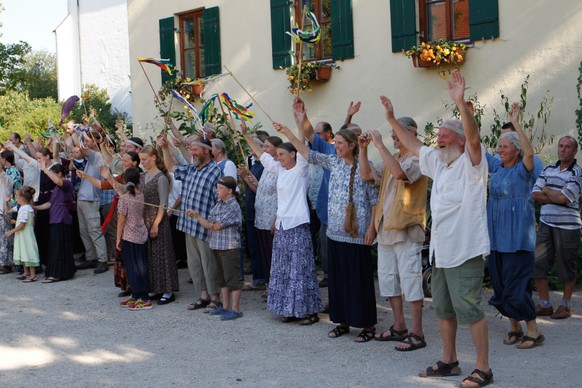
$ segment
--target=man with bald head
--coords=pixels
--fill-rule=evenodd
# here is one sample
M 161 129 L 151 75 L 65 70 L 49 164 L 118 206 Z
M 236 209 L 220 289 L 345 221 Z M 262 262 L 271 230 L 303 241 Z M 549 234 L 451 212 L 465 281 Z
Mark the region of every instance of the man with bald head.
M 461 120 L 446 120 L 440 125 L 437 139 L 438 149 L 432 149 L 426 146 L 411 133 L 405 130 L 395 117 L 391 101 L 386 97 L 381 97 L 388 120 L 401 143 L 413 154 L 419 156 L 420 171 L 433 180 L 431 195 L 432 228 L 431 233 L 430 257 L 433 264 L 432 287 L 433 303 L 438 319 L 443 348 L 440 361 L 420 372 L 420 377 L 440 377 L 461 374 L 456 351 L 457 324 L 468 324 L 476 351 L 476 369 L 462 381 L 461 387 L 485 386 L 493 381 L 493 375 L 488 363 L 488 328 L 481 305 L 481 292 L 485 257 L 489 252 L 489 242 L 486 213 L 486 190 L 488 170 L 484 148 L 481 143 L 477 124 L 464 98 L 465 80 L 458 71 L 454 71 L 448 84 L 449 94 L 460 112 Z

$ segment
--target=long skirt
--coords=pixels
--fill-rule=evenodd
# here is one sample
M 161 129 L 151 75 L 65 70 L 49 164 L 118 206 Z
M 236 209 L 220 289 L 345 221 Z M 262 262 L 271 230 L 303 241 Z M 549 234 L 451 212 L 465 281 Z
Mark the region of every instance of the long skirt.
M 513 253 L 508 253 L 492 251 L 487 259 L 490 276 L 494 291 L 494 295 L 490 299 L 489 303 L 497 309 L 503 316 L 521 321 L 528 321 L 536 319 L 535 306 L 531 295 L 530 280 L 533 273 L 535 258 L 534 252 L 528 251 L 520 251 Z
M 14 236 L 4 237 L 4 233 L 12 229 L 12 224 L 11 226 L 10 219 L 5 215 L 0 215 L 0 266 L 5 267 L 11 267 L 13 263 L 13 252 Z
M 268 294 L 268 310 L 281 316 L 302 318 L 310 314 L 319 313 L 322 309 L 322 305 L 316 273 L 309 224 L 304 224 L 288 230 L 280 229 L 276 230 L 273 242 L 273 248 L 272 261 Z
M 74 243 L 72 239 L 72 230 L 71 225 L 60 223 L 58 224 L 50 224 L 49 250 L 48 257 L 48 261 L 45 273 L 46 277 L 52 277 L 61 280 L 69 279 L 73 277 L 76 271 L 73 255 L 73 247 Z
M 328 285 L 330 320 L 336 323 L 362 328 L 374 326 L 377 322 L 377 318 L 371 247 L 366 245 L 338 242 L 328 238 L 329 274 Z

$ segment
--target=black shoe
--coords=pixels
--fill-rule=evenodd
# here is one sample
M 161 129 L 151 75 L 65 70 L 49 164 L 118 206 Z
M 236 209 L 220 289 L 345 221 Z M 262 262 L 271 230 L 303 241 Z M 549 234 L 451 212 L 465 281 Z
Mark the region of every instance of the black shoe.
M 106 262 L 99 262 L 94 270 L 94 274 L 100 274 L 108 271 L 108 263 Z
M 170 297 L 166 298 L 162 296 L 158 301 L 157 304 L 159 305 L 163 305 L 171 303 L 175 301 L 175 295 L 173 292 Z
M 193 280 L 190 278 L 187 282 L 191 284 L 193 284 Z
M 327 288 L 328 286 L 328 280 L 327 278 L 323 278 L 319 283 L 319 287 L 322 288 Z
M 160 294 L 149 295 L 148 293 L 148 297 L 151 301 L 156 300 L 160 300 L 163 294 L 159 293 Z
M 95 260 L 91 261 L 85 261 L 76 266 L 77 271 L 78 270 L 81 270 L 95 268 L 97 267 L 97 261 Z

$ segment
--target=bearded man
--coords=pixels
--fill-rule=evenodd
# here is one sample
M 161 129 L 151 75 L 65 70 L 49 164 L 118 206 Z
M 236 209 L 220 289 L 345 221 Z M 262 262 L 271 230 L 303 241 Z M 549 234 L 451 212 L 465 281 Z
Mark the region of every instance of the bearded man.
M 461 387 L 473 387 L 487 385 L 493 381 L 493 375 L 488 363 L 488 327 L 480 303 L 484 264 L 484 258 L 489 252 L 489 242 L 486 213 L 486 189 L 488 169 L 484 148 L 480 142 L 479 130 L 471 109 L 464 98 L 465 80 L 458 71 L 454 71 L 448 84 L 449 94 L 460 112 L 461 120 L 447 120 L 440 125 L 437 139 L 438 149 L 428 148 L 410 132 L 405 130 L 396 120 L 391 102 L 387 97 L 380 97 L 386 111 L 386 116 L 400 142 L 412 153 L 418 156 L 421 173 L 433 179 L 431 195 L 432 226 L 431 233 L 430 256 L 433 266 L 432 285 L 433 303 L 438 319 L 443 348 L 441 361 L 419 373 L 420 377 L 438 377 L 456 375 L 461 373 L 456 352 L 456 334 L 458 324 L 468 324 L 476 351 L 476 369 L 461 382 Z

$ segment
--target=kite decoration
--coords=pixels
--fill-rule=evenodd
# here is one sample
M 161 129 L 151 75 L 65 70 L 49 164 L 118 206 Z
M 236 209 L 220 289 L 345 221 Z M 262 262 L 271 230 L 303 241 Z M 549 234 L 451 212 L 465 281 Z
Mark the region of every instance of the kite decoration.
M 198 115 L 198 116 L 202 121 L 202 123 L 205 123 L 211 120 L 214 114 L 214 104 L 213 106 L 214 100 L 218 99 L 218 95 L 215 93 L 210 96 L 206 101 L 202 107 Z
M 240 120 L 244 120 L 248 122 L 252 122 L 251 121 L 255 115 L 254 113 L 248 110 L 252 105 L 252 103 L 246 106 L 246 107 L 239 104 L 234 100 L 229 97 L 227 93 L 221 93 L 221 99 L 224 105 L 231 111 L 235 114 L 236 118 Z
M 70 97 L 63 103 L 63 104 L 61 112 L 61 119 L 58 125 L 59 126 L 61 126 L 72 110 L 75 105 L 80 99 L 78 96 L 74 95 Z
M 148 58 L 140 57 L 136 59 L 141 63 L 149 63 L 154 65 L 158 67 L 169 74 L 169 75 L 173 75 L 172 69 L 174 68 L 174 67 L 171 62 L 167 59 L 160 59 Z
M 308 29 L 304 31 L 296 25 L 292 28 L 291 32 L 285 32 L 289 35 L 294 38 L 297 43 L 304 42 L 304 43 L 313 44 L 318 42 L 321 38 L 321 30 L 318 22 L 314 14 L 306 7 L 305 11 L 309 20 L 311 20 L 312 28 Z

